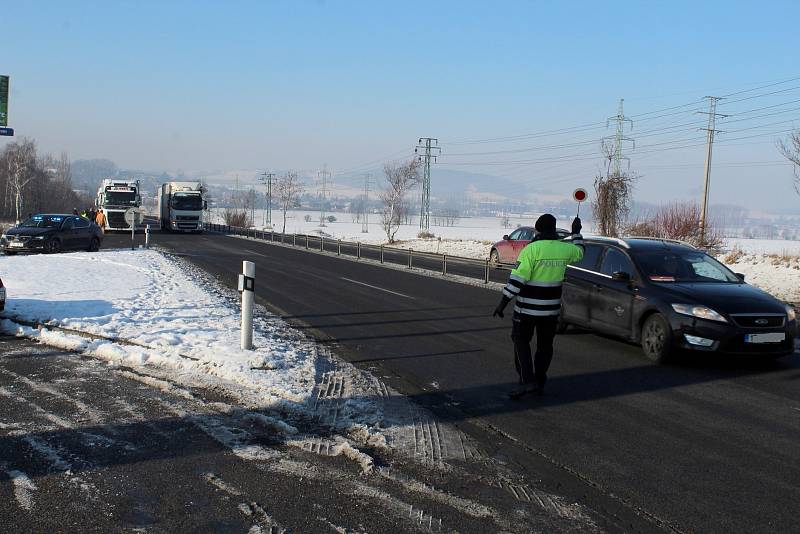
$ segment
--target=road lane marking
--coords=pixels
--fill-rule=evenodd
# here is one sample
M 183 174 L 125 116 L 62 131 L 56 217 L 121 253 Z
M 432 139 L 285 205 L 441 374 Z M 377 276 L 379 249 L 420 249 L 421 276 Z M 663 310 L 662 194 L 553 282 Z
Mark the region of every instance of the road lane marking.
M 260 253 L 247 249 L 243 249 L 244 251 L 250 254 L 262 257 L 268 257 L 267 255 Z
M 414 300 L 415 297 L 410 296 L 379 287 L 365 283 L 357 281 L 343 277 L 341 279 L 352 283 L 368 287 L 377 290 L 392 294 L 398 296 Z

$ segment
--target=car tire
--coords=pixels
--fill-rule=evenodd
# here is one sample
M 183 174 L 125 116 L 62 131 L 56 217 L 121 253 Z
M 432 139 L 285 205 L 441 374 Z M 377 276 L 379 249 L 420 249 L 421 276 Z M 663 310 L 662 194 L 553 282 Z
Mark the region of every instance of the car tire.
M 499 254 L 497 250 L 496 249 L 492 249 L 490 253 L 489 260 L 490 265 L 495 268 L 499 266 L 500 263 L 499 258 Z
M 646 357 L 655 363 L 664 363 L 668 361 L 670 357 L 672 349 L 672 332 L 669 324 L 662 314 L 658 313 L 654 313 L 647 318 L 644 323 L 641 330 L 641 341 L 642 349 Z
M 60 240 L 53 238 L 46 243 L 45 249 L 47 253 L 52 254 L 61 252 L 62 248 Z
M 92 252 L 96 252 L 99 250 L 100 246 L 100 242 L 98 238 L 96 237 L 92 237 L 90 244 L 87 250 L 87 251 Z

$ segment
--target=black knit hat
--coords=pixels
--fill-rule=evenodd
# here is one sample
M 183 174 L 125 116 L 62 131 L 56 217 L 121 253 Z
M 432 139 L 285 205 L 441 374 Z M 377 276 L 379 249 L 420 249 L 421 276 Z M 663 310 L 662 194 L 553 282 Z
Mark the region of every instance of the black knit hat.
M 542 234 L 556 234 L 556 219 L 553 215 L 549 214 L 543 214 L 536 220 L 535 227 L 536 231 Z

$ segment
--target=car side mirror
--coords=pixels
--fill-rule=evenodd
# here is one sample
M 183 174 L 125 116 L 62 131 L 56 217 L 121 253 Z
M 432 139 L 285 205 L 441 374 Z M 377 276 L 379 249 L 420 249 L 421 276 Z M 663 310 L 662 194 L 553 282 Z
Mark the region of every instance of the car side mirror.
M 618 271 L 613 273 L 612 274 L 612 280 L 622 282 L 630 282 L 631 280 L 631 276 L 629 273 L 622 271 Z
M 505 240 L 509 240 L 509 235 L 503 235 L 502 239 Z
M 741 273 L 734 273 L 741 283 L 745 281 L 745 274 Z

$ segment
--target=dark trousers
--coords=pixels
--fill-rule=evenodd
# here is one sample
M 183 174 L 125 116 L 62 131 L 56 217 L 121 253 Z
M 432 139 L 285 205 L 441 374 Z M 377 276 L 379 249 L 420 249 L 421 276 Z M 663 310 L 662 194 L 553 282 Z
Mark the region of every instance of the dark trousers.
M 532 316 L 515 313 L 512 320 L 512 331 L 511 336 L 514 343 L 515 361 L 515 366 L 522 384 L 536 384 L 542 388 L 545 384 L 549 367 L 553 356 L 553 344 L 558 320 L 558 316 Z M 535 331 L 536 335 L 536 348 L 535 361 L 532 362 L 531 348 L 530 344 Z

